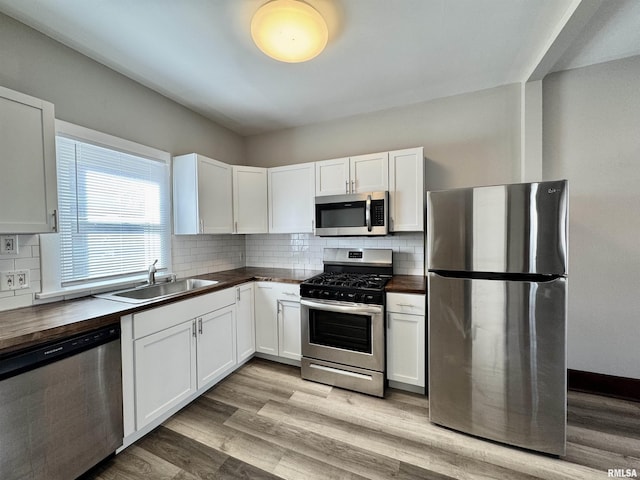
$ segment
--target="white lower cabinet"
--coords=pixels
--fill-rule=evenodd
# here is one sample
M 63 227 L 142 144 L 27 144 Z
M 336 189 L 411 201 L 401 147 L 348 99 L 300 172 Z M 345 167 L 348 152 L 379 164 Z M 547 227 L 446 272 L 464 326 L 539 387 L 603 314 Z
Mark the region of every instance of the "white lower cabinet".
M 233 288 L 200 296 L 143 311 L 132 316 L 133 375 L 135 415 L 135 429 L 140 430 L 178 406 L 192 399 L 200 389 L 208 388 L 233 370 L 237 363 L 236 350 L 236 290 Z M 123 337 L 123 346 L 129 341 Z
M 140 429 L 193 394 L 196 390 L 196 340 L 193 334 L 193 321 L 187 321 L 162 331 L 134 341 L 134 368 L 136 429 Z
M 201 388 L 231 371 L 237 363 L 236 348 L 236 305 L 232 305 L 206 314 L 196 319 L 197 333 L 197 374 L 198 378 L 197 387 Z
M 255 282 L 255 289 L 256 352 L 297 361 L 301 360 L 301 334 L 299 285 L 271 282 Z
M 425 353 L 426 334 L 425 325 L 425 295 L 388 293 L 387 298 L 387 376 L 389 380 L 419 387 L 425 387 L 426 358 Z
M 254 284 L 252 282 L 236 286 L 236 293 L 237 331 L 237 362 L 239 364 L 250 358 L 254 354 L 256 349 L 255 342 L 254 294 Z

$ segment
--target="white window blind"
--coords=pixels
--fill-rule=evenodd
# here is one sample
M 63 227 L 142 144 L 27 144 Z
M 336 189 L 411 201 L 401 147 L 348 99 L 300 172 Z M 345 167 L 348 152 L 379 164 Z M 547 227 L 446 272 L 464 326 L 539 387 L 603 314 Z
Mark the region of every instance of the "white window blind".
M 105 279 L 125 277 L 146 272 L 150 264 L 158 258 L 158 268 L 168 268 L 170 260 L 170 222 L 169 165 L 165 161 L 146 158 L 60 136 L 56 136 L 58 178 L 60 251 L 62 287 Z

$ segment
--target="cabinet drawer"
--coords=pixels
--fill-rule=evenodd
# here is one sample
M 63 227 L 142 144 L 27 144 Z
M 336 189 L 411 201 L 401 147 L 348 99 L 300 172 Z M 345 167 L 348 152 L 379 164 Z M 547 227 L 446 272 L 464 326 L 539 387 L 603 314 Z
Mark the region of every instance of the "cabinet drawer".
M 279 283 L 277 289 L 278 287 L 278 299 L 288 300 L 293 301 L 300 301 L 300 284 Z
M 386 297 L 387 301 L 387 305 L 386 307 L 388 312 L 393 312 L 418 315 L 425 315 L 425 295 L 393 293 L 387 293 Z
M 234 304 L 236 300 L 236 288 L 230 288 L 224 290 L 191 298 L 155 308 L 149 309 L 133 315 L 133 332 L 134 340 L 163 330 L 209 312 L 217 310 L 226 306 Z

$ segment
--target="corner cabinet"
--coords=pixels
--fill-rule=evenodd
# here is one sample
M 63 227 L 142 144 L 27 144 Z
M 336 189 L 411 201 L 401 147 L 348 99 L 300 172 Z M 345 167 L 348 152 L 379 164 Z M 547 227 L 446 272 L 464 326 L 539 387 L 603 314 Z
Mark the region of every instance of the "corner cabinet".
M 313 163 L 301 164 L 268 169 L 268 199 L 269 233 L 313 233 L 314 227 L 315 167 Z
M 389 152 L 389 169 L 390 231 L 396 232 L 407 231 L 424 231 L 425 206 L 424 175 L 424 160 L 423 147 L 413 148 Z
M 267 206 L 268 202 L 267 189 L 267 168 L 240 166 L 233 166 L 233 203 L 234 225 L 234 233 L 242 234 L 263 233 L 268 233 L 268 217 Z
M 388 164 L 388 152 L 382 152 L 345 158 L 341 158 L 316 162 L 316 187 L 315 192 L 316 196 L 337 195 L 355 193 L 363 193 L 377 191 L 385 191 L 389 189 Z
M 173 158 L 173 196 L 174 234 L 224 234 L 233 232 L 232 177 L 232 166 L 194 153 Z
M 0 86 L 0 162 L 3 166 L 3 171 L 0 177 L 0 233 L 45 233 L 56 231 L 57 197 L 55 142 L 55 121 L 53 104 Z
M 396 382 L 421 388 L 425 388 L 426 357 L 425 353 L 426 343 L 425 314 L 425 296 L 414 294 L 387 293 L 387 379 Z
M 255 326 L 254 303 L 254 284 L 252 282 L 236 286 L 237 330 L 237 358 L 238 364 L 242 363 L 252 357 L 255 352 Z

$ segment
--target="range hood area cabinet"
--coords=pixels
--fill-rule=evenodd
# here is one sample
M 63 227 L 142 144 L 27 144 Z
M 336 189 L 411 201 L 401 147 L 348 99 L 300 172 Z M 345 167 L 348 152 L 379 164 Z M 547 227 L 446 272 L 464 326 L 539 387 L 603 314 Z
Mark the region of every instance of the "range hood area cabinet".
M 355 193 L 362 193 L 382 191 L 387 191 L 389 187 L 388 167 L 389 163 L 388 152 L 377 153 L 320 161 L 315 163 L 316 173 L 316 196 L 339 195 Z
M 173 194 L 174 234 L 225 234 L 232 233 L 234 229 L 232 194 L 232 166 L 197 154 L 193 153 L 173 158 Z
M 57 191 L 55 149 L 55 121 L 53 104 L 0 86 L 0 144 L 2 148 L 0 155 L 0 164 L 4 167 L 0 179 L 0 233 L 45 233 L 56 231 Z

